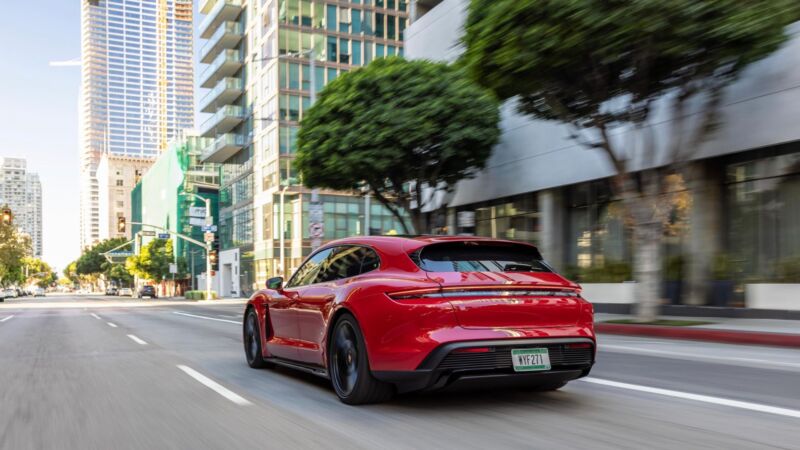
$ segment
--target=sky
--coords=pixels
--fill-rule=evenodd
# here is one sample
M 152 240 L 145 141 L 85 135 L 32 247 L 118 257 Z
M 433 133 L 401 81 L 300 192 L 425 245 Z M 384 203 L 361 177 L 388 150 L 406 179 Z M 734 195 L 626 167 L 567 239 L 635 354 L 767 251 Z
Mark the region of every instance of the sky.
M 79 66 L 51 67 L 49 62 L 72 60 L 80 57 L 80 0 L 38 0 L 21 2 L 7 1 L 0 16 L 0 105 L 0 156 L 27 158 L 28 170 L 40 174 L 43 194 L 43 259 L 59 271 L 80 255 L 79 222 L 79 136 L 78 131 L 80 70 Z M 203 94 L 196 92 L 195 98 Z
M 0 104 L 0 156 L 27 158 L 29 171 L 38 172 L 42 180 L 43 200 L 43 259 L 59 270 L 79 255 L 79 219 L 78 96 L 80 77 L 80 67 L 49 67 L 49 61 L 69 60 L 80 56 L 80 2 L 72 0 L 40 0 L 21 2 L 6 2 L 0 17 Z

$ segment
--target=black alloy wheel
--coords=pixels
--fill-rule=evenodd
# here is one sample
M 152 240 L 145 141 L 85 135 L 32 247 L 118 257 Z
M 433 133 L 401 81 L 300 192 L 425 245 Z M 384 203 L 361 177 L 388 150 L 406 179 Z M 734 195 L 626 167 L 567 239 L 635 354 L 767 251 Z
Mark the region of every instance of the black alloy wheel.
M 390 399 L 394 391 L 393 387 L 374 378 L 371 373 L 362 334 L 354 318 L 348 314 L 341 316 L 334 326 L 329 345 L 329 356 L 328 360 L 329 372 L 334 389 L 342 402 L 352 405 L 381 402 Z
M 252 368 L 263 368 L 267 366 L 266 362 L 263 358 L 257 314 L 254 309 L 250 309 L 247 314 L 243 326 L 243 340 L 246 357 L 248 365 Z

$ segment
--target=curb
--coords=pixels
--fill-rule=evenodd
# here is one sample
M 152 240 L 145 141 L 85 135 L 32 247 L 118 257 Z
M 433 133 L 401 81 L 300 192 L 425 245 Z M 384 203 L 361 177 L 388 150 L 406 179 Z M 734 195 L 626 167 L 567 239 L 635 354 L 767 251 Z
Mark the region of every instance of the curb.
M 792 334 L 706 329 L 698 328 L 639 325 L 597 323 L 594 330 L 599 333 L 621 335 L 693 340 L 744 345 L 759 345 L 800 348 L 800 335 Z

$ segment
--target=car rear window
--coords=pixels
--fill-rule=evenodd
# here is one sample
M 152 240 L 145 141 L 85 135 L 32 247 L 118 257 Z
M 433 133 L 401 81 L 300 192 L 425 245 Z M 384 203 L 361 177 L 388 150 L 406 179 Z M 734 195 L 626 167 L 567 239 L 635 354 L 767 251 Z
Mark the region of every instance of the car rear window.
M 541 255 L 535 247 L 520 244 L 502 243 L 490 243 L 470 241 L 463 241 L 434 244 L 424 247 L 411 255 L 416 264 L 425 271 L 434 272 L 553 272 L 542 259 Z

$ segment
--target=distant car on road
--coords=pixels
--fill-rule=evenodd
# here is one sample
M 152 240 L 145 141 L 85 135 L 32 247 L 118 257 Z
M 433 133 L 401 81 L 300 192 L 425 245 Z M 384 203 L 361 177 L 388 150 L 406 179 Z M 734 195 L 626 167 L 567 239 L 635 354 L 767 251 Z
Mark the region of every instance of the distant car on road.
M 133 292 L 131 288 L 122 288 L 118 289 L 117 294 L 118 296 L 131 297 L 133 296 Z
M 588 375 L 595 361 L 595 340 L 592 305 L 581 297 L 579 285 L 552 271 L 534 246 L 518 242 L 480 238 L 430 236 L 426 237 L 358 237 L 331 242 L 311 255 L 285 284 L 280 277 L 268 280 L 266 290 L 259 291 L 249 300 L 244 313 L 243 338 L 247 363 L 254 368 L 276 365 L 298 368 L 330 379 L 338 398 L 349 405 L 386 401 L 393 393 L 438 389 L 461 384 L 517 385 L 536 391 L 557 390 L 571 381 Z
M 45 297 L 46 295 L 45 289 L 38 287 L 34 289 L 33 288 L 32 295 L 35 297 Z
M 106 289 L 106 295 L 109 296 L 116 296 L 118 292 L 118 291 L 117 287 L 112 286 Z
M 4 291 L 5 298 L 16 298 L 19 296 L 17 290 L 14 288 L 5 288 Z
M 158 298 L 154 287 L 150 285 L 146 285 L 141 288 L 138 293 L 138 298 L 142 299 L 144 297 L 149 297 L 152 299 L 156 299 Z

